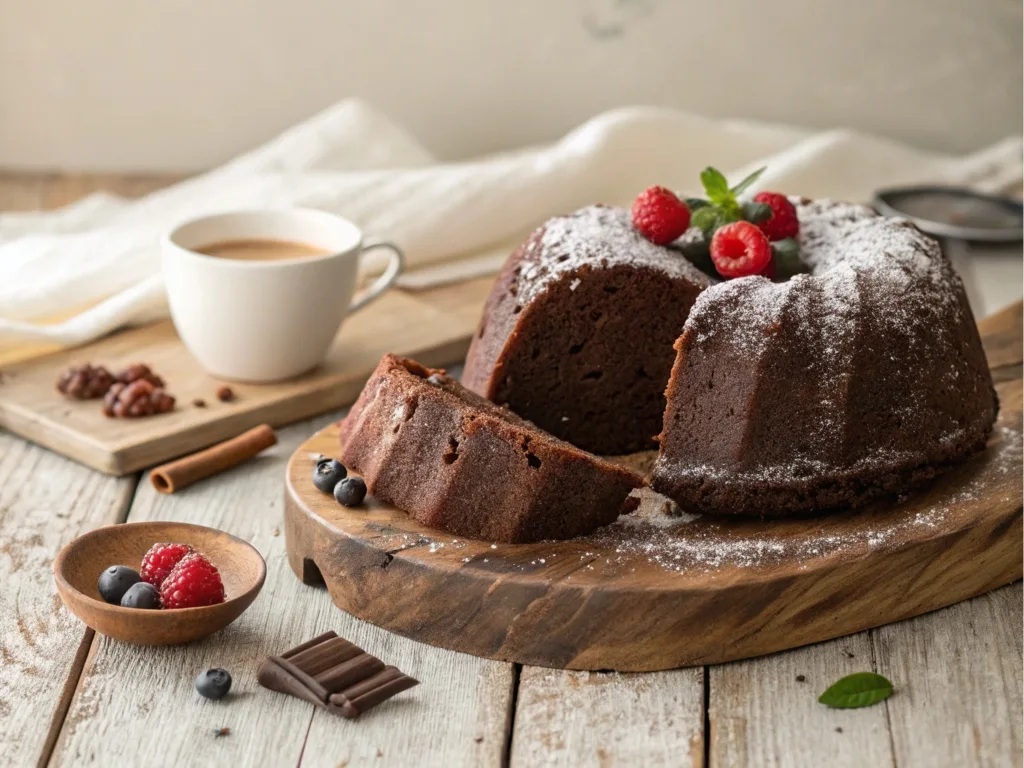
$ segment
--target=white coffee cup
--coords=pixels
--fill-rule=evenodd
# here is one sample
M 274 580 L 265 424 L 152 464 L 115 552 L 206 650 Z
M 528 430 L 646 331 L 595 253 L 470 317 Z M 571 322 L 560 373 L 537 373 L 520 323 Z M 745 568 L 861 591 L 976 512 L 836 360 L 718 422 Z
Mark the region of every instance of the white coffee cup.
M 364 242 L 362 232 L 350 221 L 330 213 L 311 209 L 268 209 L 214 214 L 183 223 L 165 236 L 162 244 L 163 270 L 172 319 L 185 346 L 208 372 L 219 378 L 253 382 L 270 382 L 291 378 L 312 369 L 323 359 L 346 316 L 365 307 L 394 284 L 405 263 L 399 247 L 385 241 Z M 208 256 L 195 249 L 232 240 L 271 240 L 303 243 L 326 252 L 294 259 L 249 261 Z M 361 256 L 378 247 L 391 251 L 387 269 L 358 297 L 353 300 Z

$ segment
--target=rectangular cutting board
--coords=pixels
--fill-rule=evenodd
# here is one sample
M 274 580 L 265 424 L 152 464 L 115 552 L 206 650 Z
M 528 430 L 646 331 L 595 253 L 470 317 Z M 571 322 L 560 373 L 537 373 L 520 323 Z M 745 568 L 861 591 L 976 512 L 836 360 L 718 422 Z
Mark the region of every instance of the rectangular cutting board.
M 287 382 L 262 385 L 229 383 L 237 398 L 231 402 L 220 402 L 214 393 L 223 382 L 207 375 L 184 347 L 169 321 L 119 332 L 86 346 L 63 351 L 0 367 L 0 426 L 23 437 L 105 473 L 126 474 L 214 444 L 263 422 L 277 427 L 352 403 L 382 355 L 389 352 L 412 357 L 427 365 L 441 366 L 462 360 L 493 279 L 488 277 L 420 292 L 393 290 L 358 314 L 346 320 L 325 361 L 311 373 Z M 109 419 L 102 414 L 99 401 L 77 401 L 64 398 L 54 389 L 57 376 L 71 365 L 85 362 L 104 365 L 114 372 L 134 362 L 145 362 L 167 381 L 167 390 L 177 398 L 176 409 L 169 413 L 140 419 Z M 193 405 L 195 399 L 204 400 L 206 408 Z

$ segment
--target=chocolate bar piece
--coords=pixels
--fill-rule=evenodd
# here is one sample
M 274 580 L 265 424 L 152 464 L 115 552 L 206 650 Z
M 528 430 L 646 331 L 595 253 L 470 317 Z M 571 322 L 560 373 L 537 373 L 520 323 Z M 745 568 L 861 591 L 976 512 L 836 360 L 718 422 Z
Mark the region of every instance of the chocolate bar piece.
M 258 681 L 263 687 L 301 698 L 330 711 L 350 719 L 354 718 L 401 692 L 418 685 L 418 681 L 389 666 L 333 632 L 329 631 L 278 656 L 270 656 L 261 664 L 258 674 Z

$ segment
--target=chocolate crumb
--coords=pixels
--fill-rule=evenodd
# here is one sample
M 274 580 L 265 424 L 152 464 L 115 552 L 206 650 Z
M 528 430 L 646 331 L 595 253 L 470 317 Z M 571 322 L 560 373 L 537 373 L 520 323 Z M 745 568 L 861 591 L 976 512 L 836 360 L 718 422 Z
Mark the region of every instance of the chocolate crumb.
M 215 738 L 230 735 L 231 731 L 230 727 L 221 727 L 219 728 L 215 728 L 213 734 Z
M 806 678 L 804 674 L 800 674 L 795 677 L 797 682 L 805 682 Z
M 672 518 L 681 518 L 683 513 L 681 508 L 673 501 L 666 499 L 663 503 L 661 512 L 666 516 Z
M 376 755 L 378 758 L 383 756 L 384 753 L 383 753 L 382 749 L 378 748 L 377 747 L 376 754 Z
M 838 727 L 838 725 L 835 729 L 835 732 L 839 733 L 843 733 L 843 731 L 842 727 Z
M 481 743 L 485 740 L 483 736 L 476 736 L 473 740 L 477 743 Z
M 229 402 L 235 400 L 235 394 L 231 388 L 225 385 L 223 385 L 216 390 L 216 395 L 219 401 L 224 402 Z
M 855 654 L 846 649 L 842 649 L 844 654 L 847 658 L 855 658 Z
M 205 400 L 201 398 L 196 398 L 192 401 L 192 405 L 197 408 L 206 408 L 207 404 Z

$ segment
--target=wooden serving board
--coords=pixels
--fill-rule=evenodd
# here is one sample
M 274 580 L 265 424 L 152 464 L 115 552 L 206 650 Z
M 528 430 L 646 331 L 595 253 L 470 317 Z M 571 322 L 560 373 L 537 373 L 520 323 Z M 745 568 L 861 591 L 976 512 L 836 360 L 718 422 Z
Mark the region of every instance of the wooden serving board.
M 0 367 L 0 425 L 19 435 L 101 471 L 119 476 L 219 442 L 262 422 L 279 426 L 351 403 L 383 354 L 393 352 L 421 359 L 425 364 L 442 366 L 462 359 L 493 279 L 483 278 L 421 292 L 391 291 L 363 311 L 347 319 L 325 361 L 311 373 L 287 382 L 263 385 L 229 383 L 237 399 L 222 404 L 214 394 L 222 382 L 206 374 L 183 346 L 169 321 L 117 333 L 89 345 Z M 178 399 L 174 412 L 140 419 L 107 419 L 101 412 L 99 401 L 75 401 L 64 398 L 53 388 L 58 375 L 71 365 L 86 362 L 104 365 L 114 372 L 134 362 L 146 362 L 167 381 L 167 390 Z M 206 407 L 192 405 L 196 398 L 204 400 Z
M 285 528 L 291 568 L 306 583 L 325 581 L 335 604 L 357 617 L 419 641 L 484 657 L 555 668 L 648 671 L 742 659 L 842 636 L 935 610 L 1022 578 L 1021 310 L 1019 305 L 981 324 L 1002 405 L 999 421 L 986 451 L 908 498 L 879 503 L 858 511 L 788 521 L 669 519 L 656 495 L 649 493 L 638 516 L 572 541 L 506 545 L 469 540 L 420 526 L 401 511 L 370 501 L 364 509 L 347 510 L 313 488 L 311 474 L 316 455 L 337 455 L 337 427 L 332 425 L 310 438 L 292 457 L 287 470 Z

